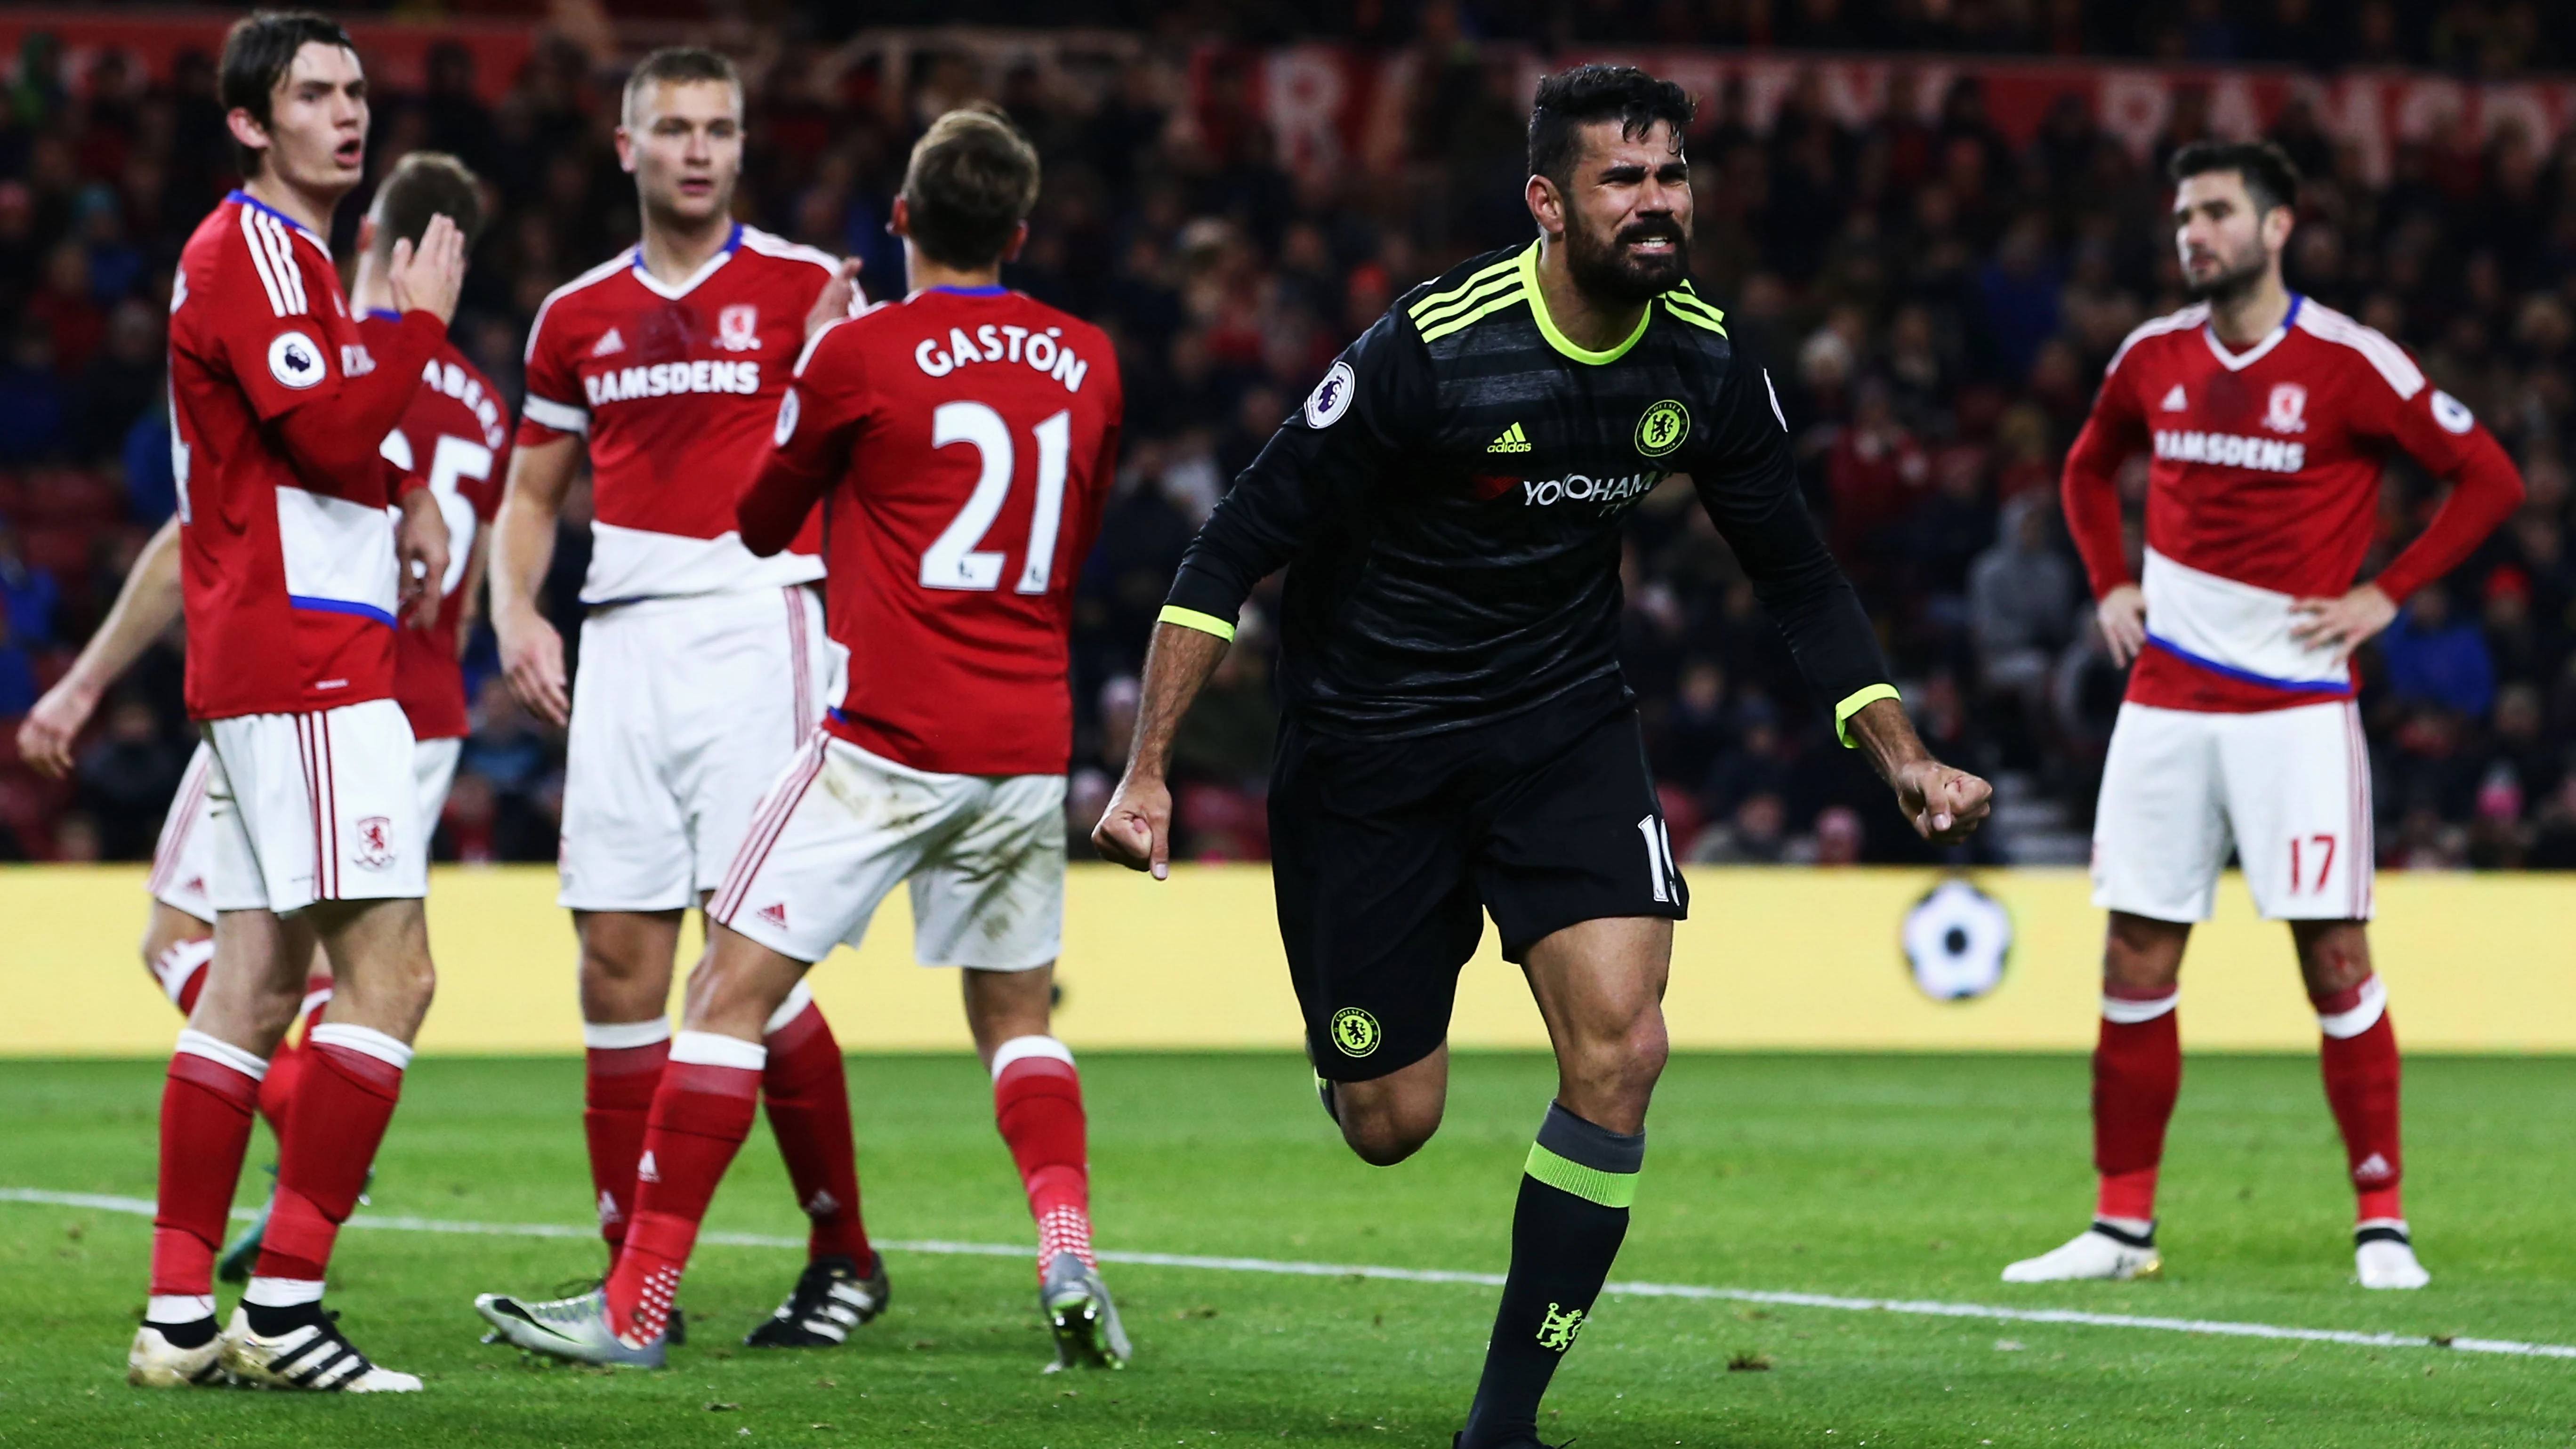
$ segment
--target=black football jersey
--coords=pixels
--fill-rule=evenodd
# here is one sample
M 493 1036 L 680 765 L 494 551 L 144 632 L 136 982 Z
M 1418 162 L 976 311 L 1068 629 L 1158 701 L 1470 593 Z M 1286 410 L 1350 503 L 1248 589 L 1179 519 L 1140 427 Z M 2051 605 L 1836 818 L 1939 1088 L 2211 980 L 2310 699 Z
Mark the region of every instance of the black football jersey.
M 1590 695 L 1626 700 L 1617 659 L 1622 597 L 1618 575 L 1623 515 L 1667 476 L 1687 473 L 1819 696 L 1845 716 L 1856 698 L 1885 694 L 1886 666 L 1854 591 L 1825 548 L 1797 490 L 1784 422 L 1766 373 L 1733 350 L 1720 312 L 1683 285 L 1651 301 L 1632 335 L 1603 352 L 1579 347 L 1552 324 L 1539 287 L 1537 245 L 1481 256 L 1410 292 L 1341 356 L 1235 483 L 1187 550 L 1164 617 L 1225 632 L 1256 582 L 1285 565 L 1280 674 L 1285 707 L 1315 729 L 1394 738 L 1470 726 Z

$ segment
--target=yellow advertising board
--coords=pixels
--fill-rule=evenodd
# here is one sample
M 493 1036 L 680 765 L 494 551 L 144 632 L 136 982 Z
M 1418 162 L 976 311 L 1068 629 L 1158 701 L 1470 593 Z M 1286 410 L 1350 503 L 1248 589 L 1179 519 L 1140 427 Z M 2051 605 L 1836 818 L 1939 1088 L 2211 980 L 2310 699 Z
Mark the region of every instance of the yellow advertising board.
M 1939 1001 L 1918 986 L 1900 942 L 1908 912 L 1942 879 L 1931 871 L 1701 868 L 1689 871 L 1693 918 L 1679 928 L 1667 1014 L 1676 1048 L 1972 1050 L 2080 1050 L 2094 1039 L 2101 920 L 2080 870 L 1993 870 L 1972 878 L 2010 922 L 2011 945 L 1999 982 L 1979 996 Z M 1182 866 L 1164 883 L 1108 867 L 1075 866 L 1069 880 L 1059 1033 L 1076 1048 L 1295 1048 L 1300 1035 L 1263 866 Z M 2401 1037 L 2411 1050 L 2576 1051 L 2576 875 L 2390 875 L 2380 879 L 2374 944 Z M 136 958 L 146 901 L 139 867 L 0 867 L 0 1055 L 161 1054 L 179 1024 Z M 420 1045 L 442 1052 L 569 1052 L 580 1048 L 572 934 L 549 867 L 443 868 L 434 871 L 428 913 L 441 986 Z M 2197 930 L 2185 967 L 2182 1019 L 2186 1043 L 2203 1048 L 2310 1049 L 2317 1037 L 2281 925 L 2257 920 L 2240 880 L 2221 888 L 2217 918 Z M 843 1044 L 853 1051 L 967 1048 L 952 974 L 912 965 L 908 911 L 901 891 L 888 899 L 862 949 L 839 949 L 810 979 Z M 1544 1031 L 1515 970 L 1500 960 L 1491 931 L 1462 979 L 1451 1040 L 1461 1047 L 1543 1047 Z

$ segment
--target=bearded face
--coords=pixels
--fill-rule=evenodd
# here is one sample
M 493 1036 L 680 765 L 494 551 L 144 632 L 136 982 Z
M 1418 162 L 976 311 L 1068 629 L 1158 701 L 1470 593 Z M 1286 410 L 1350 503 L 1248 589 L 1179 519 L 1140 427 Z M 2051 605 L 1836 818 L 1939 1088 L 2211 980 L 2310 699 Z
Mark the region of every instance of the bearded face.
M 1567 265 L 1574 280 L 1586 293 L 1625 304 L 1639 304 L 1678 285 L 1685 276 L 1690 235 L 1686 222 L 1667 213 L 1642 215 L 1626 221 L 1571 217 L 1567 233 Z
M 1667 123 L 1657 122 L 1633 137 L 1614 118 L 1587 125 L 1582 154 L 1563 187 L 1566 262 L 1572 279 L 1588 294 L 1612 305 L 1638 305 L 1679 284 L 1686 275 L 1693 201 L 1681 138 Z

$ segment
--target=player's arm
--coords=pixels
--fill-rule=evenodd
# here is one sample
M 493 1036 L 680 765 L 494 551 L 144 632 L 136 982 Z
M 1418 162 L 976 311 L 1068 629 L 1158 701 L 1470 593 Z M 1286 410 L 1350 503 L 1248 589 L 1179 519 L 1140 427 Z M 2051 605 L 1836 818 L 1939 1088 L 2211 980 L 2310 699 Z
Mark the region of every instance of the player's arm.
M 411 627 L 427 630 L 435 627 L 443 601 L 439 590 L 450 560 L 451 535 L 437 499 L 421 476 L 388 465 L 388 486 L 395 498 L 399 515 L 396 530 L 399 613 Z
M 1131 754 L 1124 775 L 1091 838 L 1103 857 L 1163 878 L 1168 870 L 1170 799 L 1166 780 L 1173 736 L 1233 637 L 1240 608 L 1254 586 L 1282 566 L 1367 489 L 1378 485 L 1401 457 L 1413 427 L 1432 413 L 1433 388 L 1428 356 L 1408 322 L 1392 310 L 1342 356 L 1298 413 L 1286 421 L 1216 507 L 1185 554 L 1149 648 Z
M 1937 843 L 1955 843 L 1972 833 L 1988 812 L 1991 788 L 1984 780 L 1938 762 L 1922 745 L 1897 695 L 1872 627 L 1852 586 L 1832 557 L 1799 495 L 1785 425 L 1776 410 L 1767 376 L 1739 357 L 1711 400 L 1711 439 L 1692 460 L 1694 484 L 1704 506 L 1744 567 L 1757 596 L 1782 632 L 1801 671 L 1821 699 L 1833 702 L 1837 732 L 1847 747 L 1859 748 L 1896 793 L 1900 807 L 1920 834 Z
M 584 439 L 578 434 L 552 433 L 535 439 L 523 434 L 511 455 L 503 501 L 489 534 L 492 619 L 504 674 L 514 694 L 528 709 L 556 726 L 569 722 L 568 680 L 561 637 L 543 613 L 538 600 L 551 563 L 560 514 L 580 463 Z
M 22 757 L 39 772 L 58 779 L 67 775 L 73 766 L 71 747 L 106 691 L 179 616 L 182 609 L 179 521 L 174 517 L 157 530 L 138 555 L 108 613 L 67 672 L 35 705 L 20 726 L 17 743 Z
M 2145 599 L 2126 562 L 2116 473 L 2126 458 L 2145 446 L 2148 432 L 2129 377 L 2122 376 L 2116 359 L 2065 462 L 2061 485 L 2063 514 L 2097 602 L 2097 618 L 2113 662 L 2125 668 L 2145 644 Z
M 2426 383 L 2393 411 L 2387 432 L 2424 470 L 2449 483 L 2449 492 L 2426 527 L 2376 578 L 2336 598 L 2311 598 L 2294 601 L 2292 636 L 2304 644 L 2334 648 L 2342 658 L 2386 627 L 2409 595 L 2459 565 L 2525 498 L 2525 484 L 2507 453 L 2460 402 Z
M 464 267 L 462 233 L 443 215 L 426 227 L 417 248 L 398 241 L 387 274 L 395 299 L 394 315 L 362 317 L 357 328 L 376 367 L 361 377 L 340 376 L 335 387 L 312 392 L 289 392 L 276 375 L 269 334 L 277 329 L 265 322 L 231 349 L 234 375 L 252 381 L 252 401 L 292 466 L 313 492 L 346 497 L 356 479 L 374 483 L 379 441 L 398 424 L 416 394 L 423 367 L 442 342 L 457 303 Z
M 758 557 L 772 557 L 793 542 L 814 506 L 850 466 L 851 450 L 867 419 L 870 407 L 864 340 L 827 320 L 809 341 L 780 404 L 770 444 L 762 450 L 736 503 L 736 523 L 744 546 Z

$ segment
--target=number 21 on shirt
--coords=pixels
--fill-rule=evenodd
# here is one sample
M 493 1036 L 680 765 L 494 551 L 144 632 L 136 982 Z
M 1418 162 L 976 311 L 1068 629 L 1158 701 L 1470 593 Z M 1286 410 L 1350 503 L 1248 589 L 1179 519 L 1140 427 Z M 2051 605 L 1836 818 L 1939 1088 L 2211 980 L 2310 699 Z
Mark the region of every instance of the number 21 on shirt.
M 932 417 L 932 443 L 939 450 L 960 444 L 974 447 L 980 461 L 976 483 L 965 504 L 922 556 L 918 581 L 925 588 L 988 592 L 1000 588 L 1005 553 L 980 547 L 1007 499 L 1015 473 L 1016 445 L 1009 425 L 995 409 L 975 400 L 940 403 Z M 1047 592 L 1061 517 L 1069 459 L 1070 411 L 1057 411 L 1029 430 L 1036 449 L 1035 499 L 1023 568 L 1014 586 L 1019 594 L 1038 595 Z

